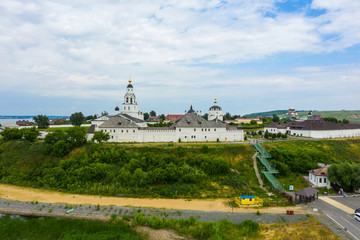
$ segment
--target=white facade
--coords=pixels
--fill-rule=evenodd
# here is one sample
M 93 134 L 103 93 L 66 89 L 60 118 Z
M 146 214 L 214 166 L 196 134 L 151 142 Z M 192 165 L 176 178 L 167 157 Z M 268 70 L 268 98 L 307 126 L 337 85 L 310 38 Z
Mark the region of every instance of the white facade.
M 297 122 L 282 124 L 276 124 L 274 123 L 270 124 L 264 128 L 264 131 L 268 131 L 270 133 L 281 133 L 291 135 L 301 136 L 306 137 L 326 139 L 327 138 L 337 138 L 360 137 L 360 125 L 356 124 L 340 124 L 330 123 L 320 120 L 307 120 L 303 122 Z M 310 121 L 310 124 L 305 123 Z
M 124 96 L 124 101 L 122 105 L 121 113 L 124 114 L 126 114 L 132 117 L 144 120 L 144 116 L 142 112 L 139 112 L 138 107 L 138 105 L 136 101 L 136 98 L 132 84 L 131 85 L 132 80 L 130 79 L 129 78 L 129 83 L 126 90 L 126 94 Z
M 317 187 L 326 187 L 330 186 L 331 183 L 330 182 L 327 178 L 327 176 L 321 176 L 323 175 L 318 176 L 314 174 L 309 172 L 309 182 L 313 185 Z
M 119 108 L 115 107 L 115 116 L 103 116 L 92 121 L 92 128 L 91 132 L 102 130 L 110 135 L 110 142 L 191 142 L 239 141 L 243 141 L 244 137 L 243 130 L 240 128 L 228 126 L 226 123 L 221 121 L 223 119 L 221 107 L 216 106 L 216 99 L 214 106 L 209 109 L 215 107 L 221 110 L 214 113 L 215 117 L 210 121 L 203 118 L 191 108 L 187 113 L 170 127 L 148 127 L 146 123 L 143 119 L 143 114 L 138 111 L 138 107 L 131 83 L 131 80 L 129 80 L 122 107 L 122 112 L 118 114 Z
M 214 103 L 214 105 L 213 106 L 209 108 L 208 119 L 210 121 L 216 119 L 221 120 L 219 121 L 223 121 L 223 113 L 221 107 L 220 108 L 217 104 L 216 97 Z

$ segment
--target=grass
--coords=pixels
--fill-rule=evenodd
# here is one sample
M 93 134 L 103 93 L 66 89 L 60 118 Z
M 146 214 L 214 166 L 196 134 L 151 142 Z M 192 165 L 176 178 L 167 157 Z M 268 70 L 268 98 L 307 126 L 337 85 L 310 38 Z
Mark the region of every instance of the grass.
M 73 219 L 41 218 L 34 218 L 26 220 L 18 218 L 12 218 L 8 216 L 0 217 L 0 226 L 1 224 L 0 233 L 1 239 L 40 239 L 44 240 L 63 239 L 79 239 L 96 240 L 101 239 L 108 240 L 113 239 L 136 240 L 143 239 L 136 232 L 127 225 L 119 221 L 115 224 L 108 222 L 93 221 L 85 220 Z

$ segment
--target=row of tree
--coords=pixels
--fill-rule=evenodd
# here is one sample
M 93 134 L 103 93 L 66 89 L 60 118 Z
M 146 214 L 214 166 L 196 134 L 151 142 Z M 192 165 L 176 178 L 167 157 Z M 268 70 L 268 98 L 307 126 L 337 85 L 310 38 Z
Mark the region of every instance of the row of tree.
M 36 140 L 40 135 L 40 131 L 35 127 L 30 127 L 32 128 L 26 128 L 20 129 L 16 128 L 10 129 L 6 129 L 0 133 L 5 141 L 14 140 L 19 140 L 24 139 L 31 142 L 35 142 Z
M 351 163 L 348 162 L 344 163 L 334 164 L 328 168 L 328 179 L 333 183 L 337 183 L 346 191 L 353 191 L 360 188 L 360 164 L 358 163 Z

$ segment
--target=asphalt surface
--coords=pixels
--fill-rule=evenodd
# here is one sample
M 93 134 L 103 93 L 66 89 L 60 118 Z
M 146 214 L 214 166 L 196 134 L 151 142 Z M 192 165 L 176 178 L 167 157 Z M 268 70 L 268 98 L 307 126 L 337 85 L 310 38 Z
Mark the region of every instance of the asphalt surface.
M 347 232 L 352 239 L 360 240 L 360 222 L 354 219 L 354 213 L 351 214 L 347 213 L 341 209 L 324 201 L 320 197 L 312 206 L 322 212 L 326 216 Z M 349 195 L 348 199 L 341 196 L 335 196 L 329 198 L 348 207 L 354 210 L 360 207 L 360 196 L 353 197 Z

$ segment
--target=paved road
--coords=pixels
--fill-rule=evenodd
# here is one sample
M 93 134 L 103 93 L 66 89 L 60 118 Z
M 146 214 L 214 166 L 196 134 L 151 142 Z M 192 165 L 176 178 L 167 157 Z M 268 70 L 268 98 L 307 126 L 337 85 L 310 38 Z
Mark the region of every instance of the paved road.
M 337 224 L 342 228 L 346 230 L 347 232 L 353 239 L 360 240 L 360 222 L 354 219 L 353 215 L 356 208 L 360 208 L 360 196 L 347 198 L 341 197 L 329 197 L 331 201 L 323 201 L 327 199 L 320 200 L 322 199 L 320 198 L 312 205 L 322 211 L 325 215 Z M 349 212 L 349 209 L 354 210 Z

